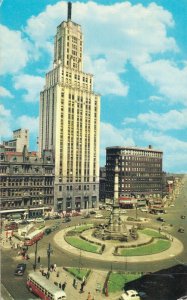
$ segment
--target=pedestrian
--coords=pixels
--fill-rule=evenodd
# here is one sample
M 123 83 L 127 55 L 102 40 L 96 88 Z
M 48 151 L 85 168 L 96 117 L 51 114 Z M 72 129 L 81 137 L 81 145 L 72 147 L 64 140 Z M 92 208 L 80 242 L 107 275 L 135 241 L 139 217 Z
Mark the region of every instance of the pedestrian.
M 62 285 L 62 290 L 64 291 L 66 287 L 67 283 L 65 281 Z
M 92 300 L 92 297 L 90 292 L 88 292 L 87 300 Z
M 59 288 L 61 289 L 62 288 L 62 284 L 60 282 L 59 284 Z
M 38 256 L 38 262 L 40 265 L 40 256 Z
M 75 287 L 75 281 L 76 279 L 74 277 L 73 282 L 73 287 Z
M 80 293 L 83 293 L 84 291 L 85 282 L 84 280 L 81 284 L 80 291 Z
M 55 263 L 53 266 L 53 271 L 56 271 L 56 267 L 57 267 Z
M 35 272 L 36 268 L 36 264 L 33 264 L 33 269 Z

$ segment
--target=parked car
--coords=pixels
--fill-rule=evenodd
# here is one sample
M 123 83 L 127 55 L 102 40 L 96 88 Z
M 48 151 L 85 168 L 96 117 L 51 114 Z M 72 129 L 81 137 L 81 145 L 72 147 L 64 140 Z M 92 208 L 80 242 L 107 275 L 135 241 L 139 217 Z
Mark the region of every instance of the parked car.
M 29 224 L 30 223 L 26 220 L 22 220 L 20 224 L 23 225 Z
M 81 212 L 76 211 L 72 213 L 72 217 L 77 216 L 81 216 Z
M 130 290 L 126 291 L 121 295 L 119 299 L 122 300 L 132 300 L 130 299 L 137 300 L 141 300 L 141 299 L 137 291 L 133 290 Z
M 54 219 L 61 219 L 61 216 L 60 215 L 56 215 L 55 214 Z
M 171 203 L 170 207 L 174 207 L 176 205 L 172 204 Z
M 112 207 L 111 206 L 107 206 L 106 209 L 106 211 L 112 211 Z
M 90 211 L 89 213 L 93 215 L 94 214 L 96 214 L 96 211 Z
M 143 212 L 148 212 L 148 208 L 141 208 L 140 210 Z
M 185 215 L 181 215 L 181 219 L 185 219 Z
M 18 264 L 14 273 L 14 275 L 19 276 L 23 276 L 24 273 L 26 268 L 26 264 L 25 263 L 22 263 Z
M 90 218 L 90 214 L 88 213 L 87 213 L 81 217 L 83 218 L 81 219 Z
M 178 300 L 187 300 L 187 295 L 183 296 L 177 299 Z

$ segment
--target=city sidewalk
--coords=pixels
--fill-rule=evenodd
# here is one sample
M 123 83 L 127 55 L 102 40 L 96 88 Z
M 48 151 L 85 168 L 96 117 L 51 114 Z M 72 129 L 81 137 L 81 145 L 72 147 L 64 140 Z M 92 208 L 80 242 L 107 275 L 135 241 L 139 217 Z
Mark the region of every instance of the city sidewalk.
M 80 292 L 81 282 L 80 280 L 76 280 L 78 281 L 77 288 L 73 288 L 73 282 L 74 276 L 72 275 L 61 267 L 57 267 L 56 271 L 54 271 L 50 272 L 50 275 L 49 280 L 54 283 L 59 285 L 59 283 L 62 284 L 66 282 L 65 292 L 67 296 L 67 299 L 71 300 L 76 299 L 83 300 L 87 300 L 88 295 L 89 291 L 91 295 L 91 299 L 98 300 L 102 300 L 106 298 L 106 299 L 115 300 L 119 299 L 119 298 L 122 293 L 122 291 L 119 292 L 111 295 L 106 296 L 106 295 L 102 293 L 103 288 L 106 278 L 108 271 L 104 271 L 93 269 L 86 280 L 86 284 L 84 287 L 84 292 L 82 293 Z M 57 277 L 57 272 L 59 272 L 59 277 Z M 45 267 L 44 271 L 47 272 L 47 270 Z

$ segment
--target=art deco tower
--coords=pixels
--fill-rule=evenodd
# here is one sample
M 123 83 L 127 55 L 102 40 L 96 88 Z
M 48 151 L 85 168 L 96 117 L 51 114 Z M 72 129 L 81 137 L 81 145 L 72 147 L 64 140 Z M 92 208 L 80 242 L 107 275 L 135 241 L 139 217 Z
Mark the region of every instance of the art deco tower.
M 55 156 L 55 172 L 56 208 L 64 210 L 78 210 L 82 208 L 89 208 L 96 207 L 98 199 L 99 192 L 99 136 L 100 114 L 100 96 L 93 92 L 93 75 L 83 72 L 83 38 L 81 26 L 71 20 L 71 3 L 68 3 L 68 19 L 58 26 L 54 42 L 54 62 L 53 69 L 46 74 L 46 80 L 44 89 L 41 93 L 40 98 L 40 140 L 39 145 L 41 154 L 43 149 L 52 149 Z

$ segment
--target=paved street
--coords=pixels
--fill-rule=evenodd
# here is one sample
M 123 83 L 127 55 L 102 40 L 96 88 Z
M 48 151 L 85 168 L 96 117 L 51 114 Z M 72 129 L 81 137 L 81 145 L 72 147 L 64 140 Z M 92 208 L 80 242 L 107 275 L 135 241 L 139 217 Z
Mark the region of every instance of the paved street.
M 164 272 L 168 274 L 176 271 L 180 280 L 177 286 L 180 293 L 187 293 L 182 287 L 183 286 L 187 288 L 187 278 L 186 274 L 187 272 L 186 267 L 182 265 L 187 263 L 187 251 L 183 251 L 179 256 L 175 257 L 171 255 L 167 260 L 154 262 L 148 262 L 132 263 L 128 262 L 128 259 L 124 259 L 124 263 L 99 261 L 92 259 L 92 260 L 84 258 L 79 255 L 74 255 L 63 250 L 54 243 L 53 238 L 57 231 L 45 237 L 38 243 L 38 253 L 41 257 L 41 263 L 45 266 L 47 266 L 47 248 L 50 241 L 53 249 L 53 253 L 51 256 L 51 263 L 56 263 L 58 267 L 69 266 L 73 266 L 90 268 L 96 270 L 102 270 L 106 272 L 109 270 L 134 271 L 153 272 L 157 278 L 164 278 L 159 274 Z M 4 247 L 2 250 L 2 282 L 5 287 L 13 297 L 16 300 L 20 300 L 35 299 L 36 297 L 28 292 L 25 286 L 26 280 L 26 274 L 21 278 L 14 276 L 14 270 L 18 262 L 21 262 L 20 257 L 17 256 L 17 250 L 10 249 Z M 168 213 L 162 217 L 166 220 L 166 224 L 172 224 L 173 226 L 168 226 L 168 232 L 182 241 L 185 249 L 187 249 L 187 180 L 181 192 L 181 193 L 175 203 L 175 206 L 167 208 Z M 158 228 L 161 224 L 156 220 L 157 216 L 144 213 L 138 211 L 138 215 L 149 217 L 151 226 Z M 25 263 L 27 263 L 27 272 L 31 271 L 34 260 L 34 255 L 35 246 L 31 246 L 29 252 L 31 259 Z M 74 217 L 69 225 L 77 224 L 81 222 L 81 217 Z M 180 234 L 177 229 L 181 226 L 184 226 L 185 232 Z M 160 282 L 159 289 L 160 293 L 165 291 Z M 170 299 L 176 299 L 174 298 L 165 296 L 161 300 Z M 158 288 L 154 283 L 154 289 L 152 285 L 152 290 L 159 290 Z M 129 215 L 135 215 L 135 211 L 130 211 Z M 181 215 L 186 215 L 186 219 L 181 219 Z M 59 229 L 63 228 L 67 225 L 63 223 Z M 161 298 L 152 297 L 152 299 L 160 300 Z M 168 281 L 167 280 L 167 284 L 174 284 Z M 53 223 L 59 222 L 59 220 L 53 221 Z M 145 286 L 150 286 L 150 283 Z M 113 299 L 109 297 L 108 299 Z

